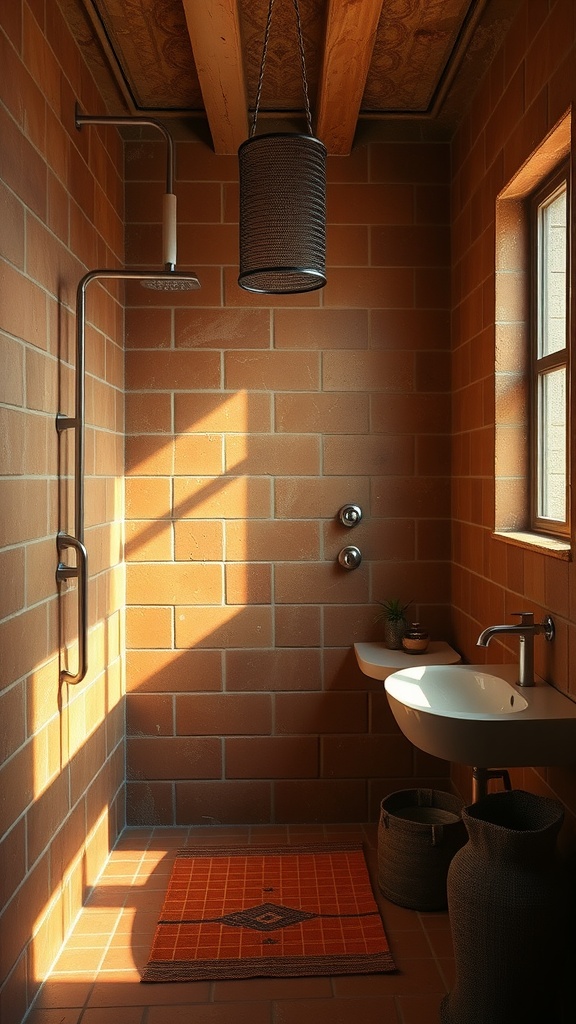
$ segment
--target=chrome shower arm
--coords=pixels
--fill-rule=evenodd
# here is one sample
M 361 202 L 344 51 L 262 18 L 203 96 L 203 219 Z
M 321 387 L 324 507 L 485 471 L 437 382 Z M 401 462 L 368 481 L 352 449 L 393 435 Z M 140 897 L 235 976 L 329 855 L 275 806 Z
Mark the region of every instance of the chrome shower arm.
M 174 192 L 174 166 L 175 162 L 174 143 L 172 136 L 166 127 L 159 121 L 153 118 L 109 115 L 89 115 L 81 114 L 76 103 L 75 112 L 75 125 L 78 130 L 84 125 L 141 126 L 151 126 L 162 133 L 167 146 L 166 181 L 166 190 L 163 199 L 162 224 L 163 252 L 163 262 L 166 270 L 174 270 L 177 262 L 177 246 L 176 233 L 177 229 L 176 196 Z
M 173 193 L 174 173 L 174 144 L 172 136 L 166 127 L 158 119 L 133 116 L 86 115 L 79 112 L 78 104 L 76 104 L 75 119 L 75 124 L 78 129 L 84 124 L 98 124 L 116 126 L 150 126 L 161 132 L 167 144 L 166 193 Z

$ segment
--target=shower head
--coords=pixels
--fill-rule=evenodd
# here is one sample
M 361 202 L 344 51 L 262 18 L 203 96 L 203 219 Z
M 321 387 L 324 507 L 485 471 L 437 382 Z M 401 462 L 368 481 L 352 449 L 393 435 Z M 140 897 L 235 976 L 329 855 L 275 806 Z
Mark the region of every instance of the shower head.
M 167 271 L 163 273 L 143 272 L 140 278 L 140 283 L 142 287 L 150 290 L 165 291 L 187 291 L 199 289 L 201 287 L 200 282 L 195 274 L 188 274 L 184 272 L 171 271 Z

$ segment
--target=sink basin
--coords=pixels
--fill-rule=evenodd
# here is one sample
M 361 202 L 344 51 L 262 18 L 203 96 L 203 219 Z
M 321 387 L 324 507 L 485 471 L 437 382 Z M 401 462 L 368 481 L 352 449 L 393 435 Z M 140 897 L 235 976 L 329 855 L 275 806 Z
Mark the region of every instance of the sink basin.
M 392 712 L 402 732 L 417 747 L 439 758 L 480 768 L 563 765 L 576 764 L 576 704 L 551 686 L 539 679 L 534 687 L 520 687 L 515 684 L 518 672 L 517 666 L 418 665 L 396 671 L 387 678 L 384 684 Z

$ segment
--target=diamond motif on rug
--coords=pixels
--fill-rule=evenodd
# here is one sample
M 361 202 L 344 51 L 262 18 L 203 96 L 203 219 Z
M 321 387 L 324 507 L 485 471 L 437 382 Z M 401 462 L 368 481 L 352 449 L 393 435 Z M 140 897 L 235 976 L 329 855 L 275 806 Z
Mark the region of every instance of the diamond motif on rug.
M 217 919 L 221 923 L 236 927 L 245 927 L 260 931 L 270 931 L 279 929 L 317 917 L 318 915 L 295 909 L 270 903 L 266 903 L 258 906 L 222 916 Z

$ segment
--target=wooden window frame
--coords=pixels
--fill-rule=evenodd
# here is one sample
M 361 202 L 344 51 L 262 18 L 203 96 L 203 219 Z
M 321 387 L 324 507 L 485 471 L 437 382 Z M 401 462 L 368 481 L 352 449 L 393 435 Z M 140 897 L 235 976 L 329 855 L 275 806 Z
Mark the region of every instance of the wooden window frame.
M 570 406 L 570 257 L 570 160 L 564 160 L 539 186 L 529 199 L 526 213 L 530 222 L 531 302 L 530 403 L 530 465 L 531 469 L 530 488 L 531 529 L 536 533 L 568 538 L 571 531 L 570 487 Z M 540 223 L 541 211 L 546 202 L 559 193 L 564 185 L 566 193 L 566 253 L 565 344 L 563 348 L 543 356 L 539 356 L 539 342 L 542 319 L 543 289 L 541 262 Z M 542 474 L 540 440 L 542 435 L 539 394 L 540 383 L 546 374 L 556 369 L 564 369 L 566 386 L 565 413 L 565 520 L 553 520 L 539 514 L 540 499 L 539 495 Z
M 495 362 L 494 366 L 495 408 L 494 435 L 494 537 L 509 544 L 567 560 L 572 558 L 572 532 L 561 535 L 551 533 L 547 519 L 545 532 L 534 529 L 532 518 L 531 483 L 532 474 L 530 433 L 532 372 L 530 363 L 532 331 L 530 218 L 526 208 L 530 200 L 561 166 L 569 162 L 569 183 L 574 172 L 570 159 L 572 147 L 572 112 L 569 108 L 497 195 L 495 211 Z M 571 252 L 574 242 L 572 225 L 569 219 L 568 249 L 569 281 L 574 270 Z M 569 454 L 569 480 L 576 476 L 576 445 L 572 444 Z M 575 394 L 572 380 L 576 364 L 573 360 L 568 373 L 569 411 Z M 570 297 L 567 312 L 569 321 L 575 297 L 569 283 Z M 573 416 L 570 429 L 576 429 Z

